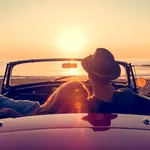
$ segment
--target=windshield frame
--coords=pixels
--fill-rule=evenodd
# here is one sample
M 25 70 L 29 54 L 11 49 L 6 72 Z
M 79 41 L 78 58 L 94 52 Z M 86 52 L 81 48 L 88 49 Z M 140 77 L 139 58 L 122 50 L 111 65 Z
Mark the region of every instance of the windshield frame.
M 14 66 L 21 64 L 28 63 L 45 62 L 52 61 L 69 61 L 67 62 L 74 61 L 80 61 L 83 59 L 81 58 L 48 58 L 46 59 L 36 59 L 22 60 L 9 62 L 6 67 L 6 68 L 3 81 L 1 93 L 2 94 L 9 91 L 13 86 L 10 85 L 11 81 L 12 73 L 12 69 L 13 71 Z M 121 61 L 117 61 L 120 65 L 124 67 L 126 74 L 127 82 L 126 80 L 127 84 L 128 87 L 133 89 L 136 93 L 138 92 L 135 80 L 134 73 L 132 69 L 132 65 L 129 63 Z M 133 86 L 132 84 L 133 82 Z

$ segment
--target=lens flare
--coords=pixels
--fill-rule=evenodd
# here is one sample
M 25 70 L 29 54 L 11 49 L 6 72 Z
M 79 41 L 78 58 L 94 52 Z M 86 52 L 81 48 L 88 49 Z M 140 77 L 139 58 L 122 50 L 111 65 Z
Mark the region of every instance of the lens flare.
M 82 104 L 80 102 L 76 102 L 75 104 L 75 108 L 79 110 L 80 108 L 81 110 Z

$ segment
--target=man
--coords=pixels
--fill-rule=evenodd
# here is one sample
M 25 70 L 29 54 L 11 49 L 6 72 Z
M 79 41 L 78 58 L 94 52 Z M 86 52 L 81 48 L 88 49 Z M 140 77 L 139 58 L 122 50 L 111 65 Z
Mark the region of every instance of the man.
M 129 89 L 124 89 L 123 92 L 121 90 L 117 92 L 114 89 L 111 84 L 111 80 L 115 80 L 116 79 L 120 76 L 121 70 L 119 64 L 116 62 L 114 57 L 110 51 L 104 48 L 98 48 L 93 55 L 88 56 L 83 59 L 81 63 L 81 64 L 83 68 L 88 74 L 89 79 L 91 83 L 93 91 L 93 95 L 89 101 L 89 111 L 92 112 L 113 113 L 111 112 L 124 113 L 132 113 L 133 109 L 132 109 L 134 104 L 133 99 L 133 92 Z M 126 98 L 126 101 L 122 100 Z

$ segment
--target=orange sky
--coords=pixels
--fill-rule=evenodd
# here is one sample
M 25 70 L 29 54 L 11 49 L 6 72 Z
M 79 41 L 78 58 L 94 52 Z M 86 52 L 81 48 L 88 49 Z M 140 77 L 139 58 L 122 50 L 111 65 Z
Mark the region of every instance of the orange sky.
M 12 0 L 0 0 L 0 59 L 3 60 L 26 59 L 31 58 L 60 57 L 83 57 L 92 53 L 98 47 L 104 47 L 110 49 L 118 59 L 132 58 L 150 59 L 150 0 L 76 0 Z

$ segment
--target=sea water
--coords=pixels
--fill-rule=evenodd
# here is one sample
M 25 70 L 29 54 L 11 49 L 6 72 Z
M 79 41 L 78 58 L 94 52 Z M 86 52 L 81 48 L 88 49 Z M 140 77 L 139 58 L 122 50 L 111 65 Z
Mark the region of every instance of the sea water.
M 135 66 L 136 75 L 139 77 L 143 77 L 148 78 L 146 77 L 150 78 L 150 60 L 139 60 L 131 59 L 129 60 L 124 60 L 128 62 L 129 62 Z M 0 79 L 2 79 L 4 75 L 6 67 L 6 64 L 9 62 L 5 61 L 1 61 L 0 64 Z M 31 68 L 29 69 L 24 69 L 23 71 L 23 69 L 19 72 L 17 74 L 19 79 L 22 75 L 23 75 L 28 73 L 29 75 L 31 71 L 32 72 L 35 68 Z M 53 69 L 53 71 L 52 75 L 56 75 L 57 73 L 57 75 L 62 73 L 64 76 L 66 74 L 63 74 L 65 72 L 60 71 L 60 69 L 56 66 L 51 65 L 53 66 L 49 67 Z M 40 67 L 39 65 L 37 73 L 37 75 L 40 71 L 41 72 L 39 68 L 41 68 L 42 70 L 43 66 Z M 82 68 L 79 68 L 78 73 L 79 74 L 80 74 L 80 70 L 81 72 L 84 71 L 80 69 Z
M 127 62 L 131 62 L 135 67 L 135 71 L 137 76 L 139 77 L 143 77 L 147 78 L 148 77 L 149 79 L 150 75 L 150 60 L 131 60 Z

